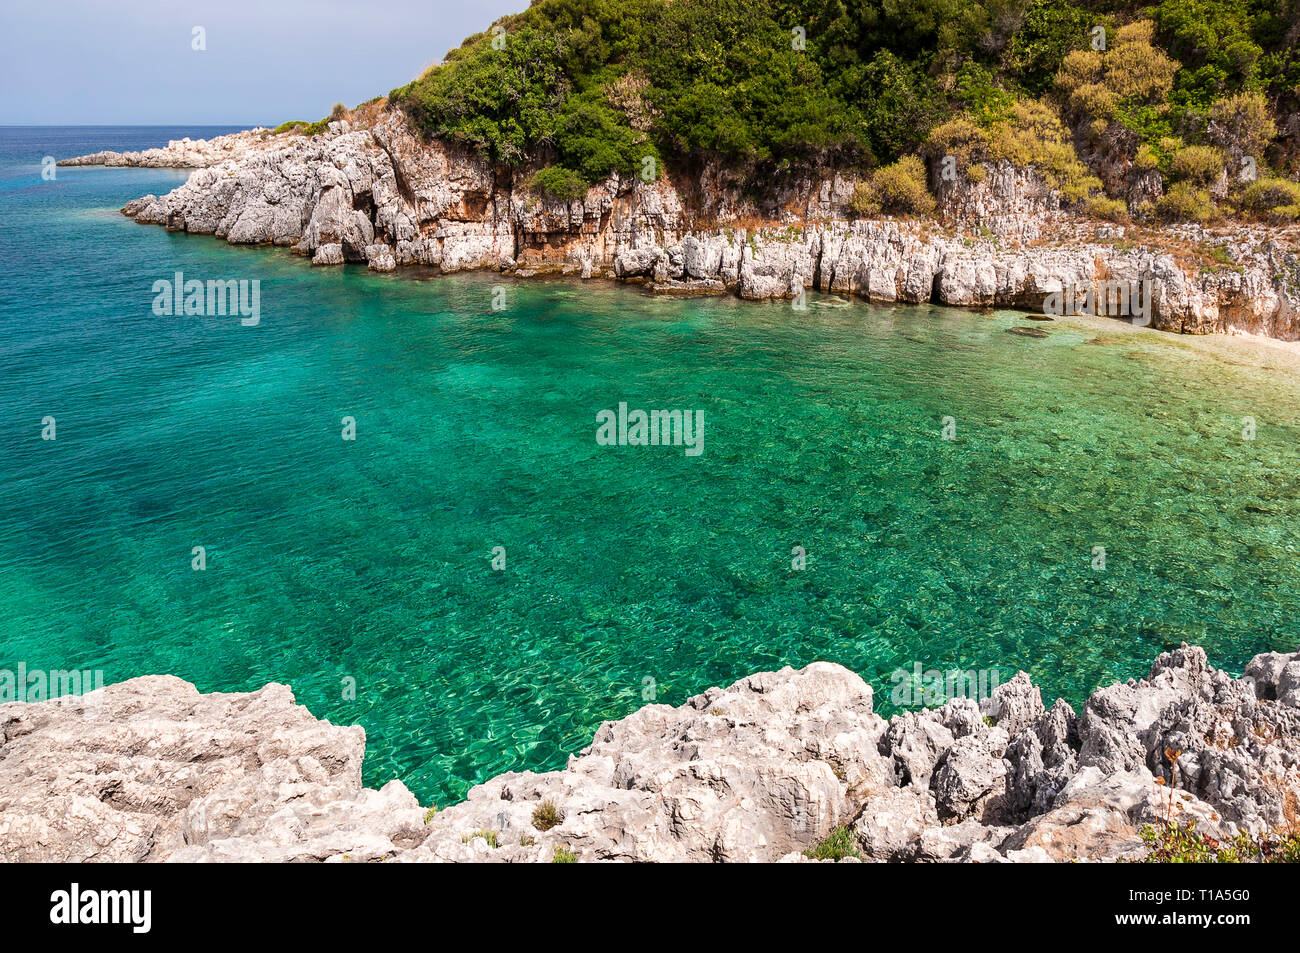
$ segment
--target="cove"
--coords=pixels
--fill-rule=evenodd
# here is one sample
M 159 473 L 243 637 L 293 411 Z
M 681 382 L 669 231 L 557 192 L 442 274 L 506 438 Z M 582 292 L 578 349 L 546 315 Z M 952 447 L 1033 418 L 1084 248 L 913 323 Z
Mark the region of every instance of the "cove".
M 511 281 L 506 310 L 491 310 L 495 274 L 424 279 L 313 267 L 280 249 L 246 248 L 135 225 L 114 211 L 134 195 L 165 192 L 184 176 L 158 170 L 68 169 L 44 192 L 15 157 L 5 164 L 2 298 L 0 408 L 0 670 L 103 670 L 105 682 L 169 672 L 212 692 L 287 682 L 316 716 L 367 729 L 367 784 L 400 776 L 422 799 L 444 804 L 501 770 L 558 768 L 607 720 L 759 671 L 824 659 L 850 666 L 875 687 L 877 709 L 889 714 L 892 671 L 1030 671 L 1046 696 L 1078 703 L 1097 685 L 1143 674 L 1156 654 L 1186 639 L 1235 672 L 1256 652 L 1296 648 L 1299 610 L 1300 359 L 1294 346 L 1241 338 L 1182 338 L 1086 315 L 1042 323 L 1043 339 L 1005 333 L 1025 319 L 926 306 L 887 308 L 810 294 L 806 310 L 727 299 L 662 300 L 606 283 Z M 624 402 L 630 408 L 692 409 L 708 416 L 708 449 L 700 455 L 604 447 L 595 440 L 595 414 Z M 260 323 L 152 313 L 152 283 L 176 274 L 261 282 Z M 58 419 L 57 440 L 40 440 L 43 417 Z M 194 546 L 206 548 L 205 571 L 190 568 Z M 355 419 L 355 441 L 340 438 L 342 418 Z M 509 551 L 504 571 L 492 569 L 494 547 Z

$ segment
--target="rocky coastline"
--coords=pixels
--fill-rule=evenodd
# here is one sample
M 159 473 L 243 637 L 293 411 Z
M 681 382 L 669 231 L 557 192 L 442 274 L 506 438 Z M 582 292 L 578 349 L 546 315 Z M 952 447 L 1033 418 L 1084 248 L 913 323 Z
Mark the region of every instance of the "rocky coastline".
M 59 160 L 56 165 L 68 167 L 89 166 L 194 169 L 215 165 L 227 159 L 238 158 L 251 151 L 268 144 L 271 131 L 263 127 L 255 128 L 208 139 L 190 139 L 170 140 L 166 146 L 135 152 L 120 152 L 107 150 L 87 155 Z M 269 144 L 273 146 L 279 140 L 272 140 Z
M 1196 821 L 1198 831 L 1220 839 L 1293 825 L 1300 782 L 1300 652 L 1256 655 L 1239 679 L 1211 667 L 1203 649 L 1186 645 L 1158 656 L 1147 677 L 1098 689 L 1078 714 L 1063 700 L 1045 708 L 1039 690 L 1023 672 L 978 703 L 965 697 L 884 719 L 874 712 L 872 688 L 853 672 L 830 662 L 751 675 L 726 688 L 711 688 L 677 708 L 655 703 L 599 728 L 590 744 L 559 771 L 506 773 L 471 789 L 465 802 L 439 810 L 423 807 L 399 779 L 376 790 L 362 787 L 365 730 L 317 720 L 279 683 L 249 693 L 207 694 L 172 676 L 145 676 L 64 700 L 0 705 L 0 861 L 520 862 L 589 861 L 803 862 L 811 848 L 835 834 L 851 843 L 853 859 L 883 862 L 1043 862 L 1140 860 L 1147 854 L 1143 826 Z
M 531 192 L 527 172 L 494 165 L 469 149 L 416 135 L 401 110 L 375 107 L 357 127 L 342 119 L 315 136 L 255 130 L 207 143 L 185 141 L 142 153 L 104 153 L 67 160 L 62 164 L 185 165 L 197 167 L 186 183 L 161 198 L 148 194 L 122 209 L 138 223 L 224 238 L 229 243 L 286 245 L 321 266 L 358 262 L 382 273 L 412 264 L 450 272 L 485 268 L 520 277 L 554 274 L 642 283 L 657 293 L 697 295 L 733 293 L 751 300 L 794 299 L 807 289 L 878 302 L 931 303 L 974 308 L 1001 307 L 1042 313 L 1049 297 L 1105 285 L 1148 288 L 1150 326 L 1181 333 L 1249 333 L 1300 341 L 1300 228 L 1251 226 L 1141 228 L 1088 220 L 1066 210 L 1033 170 L 999 164 L 979 183 L 931 176 L 940 209 L 938 220 L 854 219 L 848 209 L 855 182 L 838 174 L 787 181 L 757 200 L 721 166 L 663 175 L 653 182 L 615 175 L 570 203 Z

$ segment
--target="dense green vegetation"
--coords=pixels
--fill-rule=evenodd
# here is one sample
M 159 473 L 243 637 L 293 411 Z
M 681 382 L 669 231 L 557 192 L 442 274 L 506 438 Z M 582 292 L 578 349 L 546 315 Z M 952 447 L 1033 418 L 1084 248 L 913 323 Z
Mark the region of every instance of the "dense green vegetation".
M 936 155 L 937 143 L 962 139 L 966 168 L 1000 158 L 1043 166 L 1072 201 L 1124 215 L 1125 205 L 1088 174 L 1077 156 L 1102 156 L 1157 175 L 1184 200 L 1208 199 L 1201 211 L 1259 211 L 1262 201 L 1286 197 L 1276 187 L 1250 206 L 1224 189 L 1220 172 L 1249 156 L 1261 175 L 1287 171 L 1293 157 L 1277 145 L 1277 118 L 1296 109 L 1300 94 L 1300 0 L 1167 0 L 1154 4 L 1035 0 L 536 0 L 526 12 L 506 17 L 448 54 L 444 63 L 391 94 L 427 133 L 467 143 L 499 162 L 537 169 L 533 183 L 556 198 L 572 198 L 613 172 L 653 178 L 663 167 L 719 159 L 768 177 L 811 166 L 838 165 L 868 173 L 914 154 Z M 912 205 L 910 168 L 899 167 L 869 188 L 894 188 L 893 197 L 862 195 L 863 205 Z M 1266 209 L 1267 214 L 1292 206 L 1288 199 Z

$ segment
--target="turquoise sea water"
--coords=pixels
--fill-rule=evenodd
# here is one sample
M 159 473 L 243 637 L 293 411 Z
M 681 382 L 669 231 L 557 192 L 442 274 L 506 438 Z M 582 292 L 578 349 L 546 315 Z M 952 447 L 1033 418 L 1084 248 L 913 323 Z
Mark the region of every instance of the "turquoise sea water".
M 726 300 L 662 301 L 610 284 L 506 281 L 496 276 L 377 276 L 358 267 L 318 270 L 281 249 L 251 249 L 133 224 L 115 211 L 126 200 L 179 185 L 185 172 L 60 168 L 53 183 L 41 180 L 41 156 L 161 144 L 179 130 L 1 129 L 0 162 L 0 667 L 102 668 L 108 681 L 169 671 L 211 692 L 287 681 L 315 715 L 367 728 L 367 782 L 403 778 L 426 802 L 459 799 L 471 783 L 507 769 L 553 769 L 588 741 L 597 723 L 639 708 L 652 678 L 658 700 L 671 703 L 753 671 L 828 659 L 848 665 L 873 684 L 885 711 L 895 668 L 1028 669 L 1049 696 L 1080 702 L 1095 685 L 1144 673 L 1155 654 L 1184 640 L 1205 644 L 1214 662 L 1237 671 L 1254 652 L 1297 646 L 1300 602 L 1300 350 L 1242 339 L 1188 339 L 1090 319 L 1053 322 L 1041 341 L 1005 332 L 1024 318 L 924 307 L 879 308 L 812 295 L 807 311 Z M 181 269 L 187 278 L 259 279 L 262 321 L 250 329 L 231 317 L 155 317 L 151 284 Z M 705 449 L 597 446 L 595 414 L 618 405 L 704 411 Z M 207 547 L 207 570 L 191 569 L 192 547 Z M 807 570 L 791 569 L 793 546 L 807 548 Z M 357 440 L 341 440 L 342 417 L 356 418 Z M 57 440 L 41 440 L 43 417 L 56 418 Z M 940 439 L 942 417 L 955 418 L 956 440 Z M 491 569 L 494 546 L 506 547 L 506 571 Z M 496 284 L 505 285 L 506 310 L 491 310 Z M 1256 440 L 1241 439 L 1245 416 L 1256 419 Z M 1094 546 L 1106 547 L 1106 569 L 1093 569 Z

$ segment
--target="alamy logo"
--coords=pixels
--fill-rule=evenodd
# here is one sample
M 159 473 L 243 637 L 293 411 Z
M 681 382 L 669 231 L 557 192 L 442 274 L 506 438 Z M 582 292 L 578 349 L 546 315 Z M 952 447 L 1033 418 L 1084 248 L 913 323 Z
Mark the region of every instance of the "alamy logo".
M 0 704 L 12 702 L 41 702 L 55 700 L 70 700 L 74 697 L 82 697 L 104 687 L 104 675 L 102 670 L 56 670 L 28 669 L 25 662 L 19 662 L 16 670 L 0 669 Z M 93 699 L 101 699 L 103 695 L 95 695 Z
M 100 924 L 130 924 L 136 934 L 148 933 L 151 928 L 151 890 L 81 890 L 78 883 L 73 882 L 68 890 L 54 891 L 51 895 L 50 922 L 57 925 Z
M 596 443 L 601 446 L 685 446 L 685 456 L 699 456 L 704 450 L 704 412 L 700 410 L 629 410 L 626 402 L 620 402 L 617 411 L 605 409 L 596 413 Z
M 1150 324 L 1152 305 L 1152 289 L 1150 280 L 1144 279 L 1140 281 L 1097 281 L 1087 285 L 1065 284 L 1060 291 L 1053 291 L 1046 296 L 1043 308 L 1045 314 L 1056 316 L 1084 315 L 1098 317 L 1132 317 L 1134 326 L 1146 326 Z
M 153 283 L 152 292 L 155 296 L 152 308 L 156 316 L 210 316 L 241 315 L 241 325 L 252 327 L 260 323 L 260 280 L 209 279 L 205 282 L 198 279 L 185 279 L 182 272 L 177 271 L 173 280 L 159 279 Z
M 955 669 L 944 671 L 930 669 L 922 670 L 921 662 L 915 662 L 912 670 L 896 669 L 891 674 L 892 689 L 890 699 L 893 705 L 900 708 L 939 706 L 954 698 L 968 698 L 975 701 L 981 701 L 992 697 L 993 690 L 1002 682 L 1000 669 L 960 670 Z

